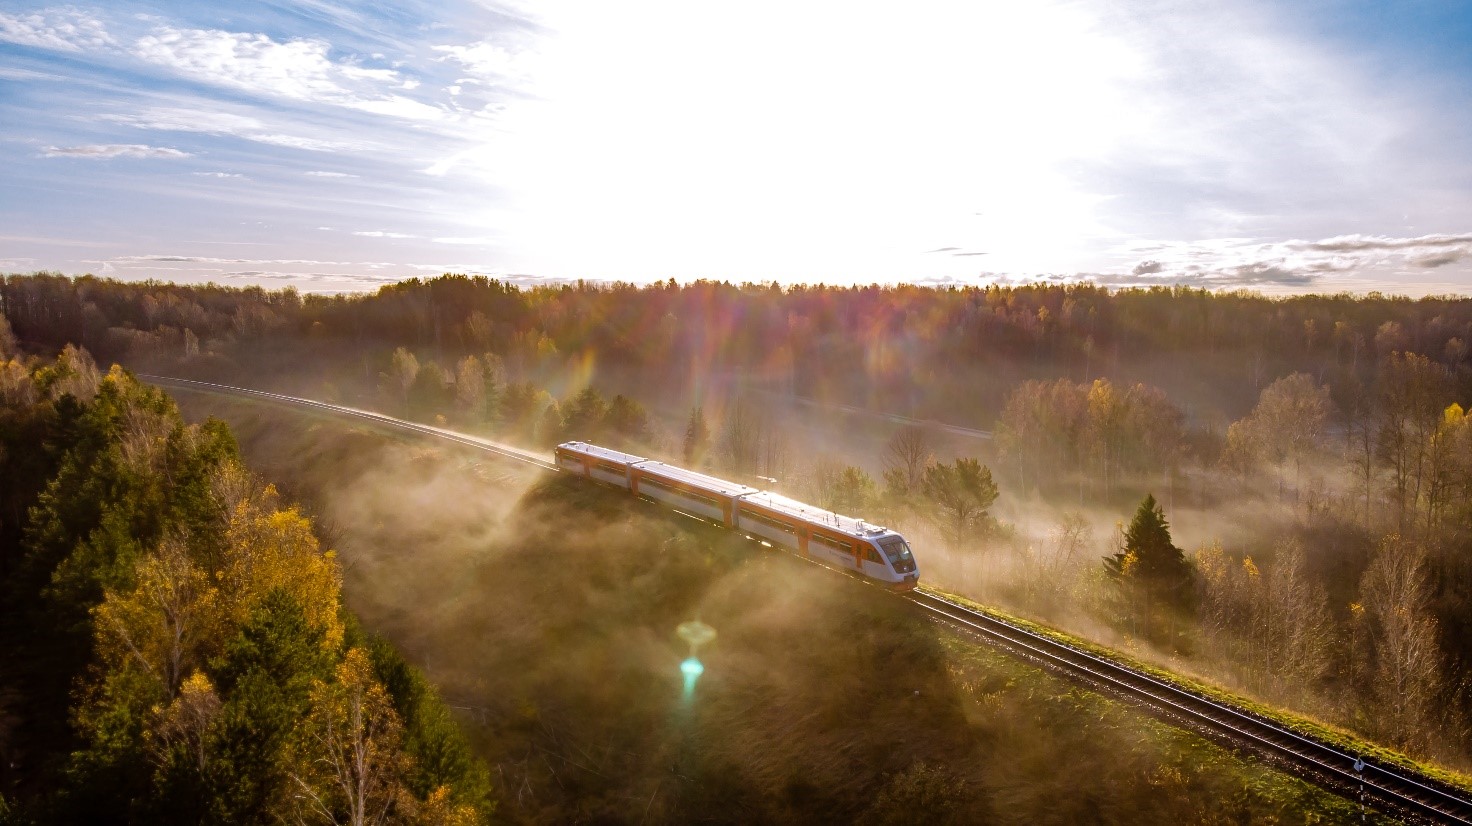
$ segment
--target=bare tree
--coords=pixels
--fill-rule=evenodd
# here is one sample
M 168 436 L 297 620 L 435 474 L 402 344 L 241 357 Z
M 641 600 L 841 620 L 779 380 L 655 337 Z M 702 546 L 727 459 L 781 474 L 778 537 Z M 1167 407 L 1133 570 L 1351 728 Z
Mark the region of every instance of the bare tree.
M 1300 702 L 1308 697 L 1313 686 L 1326 676 L 1332 664 L 1335 641 L 1335 632 L 1326 589 L 1311 577 L 1302 544 L 1290 538 L 1280 543 L 1275 550 L 1276 557 L 1263 593 L 1262 624 L 1267 630 L 1263 651 L 1264 675 L 1281 692 Z
M 1411 515 L 1421 504 L 1427 457 L 1426 450 L 1439 425 L 1447 392 L 1447 377 L 1444 367 L 1418 354 L 1395 352 L 1382 363 L 1377 398 L 1377 451 L 1391 472 L 1399 528 L 1403 531 L 1411 526 Z
M 1423 747 L 1429 739 L 1434 701 L 1442 687 L 1442 658 L 1438 647 L 1436 621 L 1431 613 L 1432 579 L 1427 553 L 1420 544 L 1396 535 L 1386 536 L 1362 577 L 1359 592 L 1369 626 L 1367 638 L 1369 659 L 1373 664 L 1373 693 L 1384 736 L 1399 746 Z
M 402 727 L 386 689 L 374 678 L 369 654 L 359 646 L 347 651 L 331 683 L 317 682 L 311 693 L 312 709 L 305 726 L 306 764 L 315 770 L 294 776 L 302 809 L 299 820 L 311 818 L 328 823 L 346 822 L 352 826 L 365 826 L 387 822 L 406 793 L 401 782 L 408 765 L 400 746 Z
M 907 492 L 919 489 L 926 466 L 933 460 L 933 440 L 928 430 L 924 427 L 916 425 L 906 425 L 895 432 L 887 442 L 884 452 L 884 465 L 886 473 L 893 471 L 904 480 Z

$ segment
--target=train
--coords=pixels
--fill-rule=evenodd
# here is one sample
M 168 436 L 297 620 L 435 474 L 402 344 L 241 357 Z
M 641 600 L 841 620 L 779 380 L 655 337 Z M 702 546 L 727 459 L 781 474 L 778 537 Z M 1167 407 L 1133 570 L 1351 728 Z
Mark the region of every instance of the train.
M 554 462 L 558 468 L 714 522 L 803 557 L 903 592 L 917 587 L 919 568 L 907 541 L 898 532 L 826 510 L 778 494 L 643 457 L 579 441 L 569 441 L 554 448 Z

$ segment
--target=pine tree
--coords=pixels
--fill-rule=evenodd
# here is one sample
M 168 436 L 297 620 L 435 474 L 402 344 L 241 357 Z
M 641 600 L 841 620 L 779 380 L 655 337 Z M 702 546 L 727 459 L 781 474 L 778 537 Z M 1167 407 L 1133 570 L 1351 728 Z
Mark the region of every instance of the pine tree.
M 1123 545 L 1117 553 L 1104 558 L 1106 573 L 1124 589 L 1142 598 L 1146 632 L 1154 630 L 1162 608 L 1168 616 L 1188 610 L 1190 606 L 1194 573 L 1182 550 L 1174 545 L 1161 507 L 1151 494 L 1147 494 L 1138 507 L 1130 524 L 1125 532 Z
M 686 465 L 694 466 L 703 457 L 709 447 L 710 439 L 710 432 L 701 407 L 693 408 L 689 417 L 683 443 L 683 457 Z

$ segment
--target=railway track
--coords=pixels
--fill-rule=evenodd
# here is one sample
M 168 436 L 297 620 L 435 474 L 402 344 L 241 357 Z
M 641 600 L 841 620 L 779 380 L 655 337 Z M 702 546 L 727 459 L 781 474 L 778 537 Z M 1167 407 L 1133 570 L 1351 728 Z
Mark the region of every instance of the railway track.
M 558 467 L 539 454 L 450 430 L 412 422 L 365 410 L 281 394 L 201 381 L 144 374 L 139 374 L 140 379 L 158 385 L 203 392 L 242 396 L 314 409 L 367 421 L 379 425 L 435 437 L 482 450 L 548 471 L 556 471 Z
M 1472 801 L 1432 780 L 1377 764 L 1302 735 L 1250 713 L 1200 695 L 1169 682 L 924 591 L 914 591 L 905 597 L 934 617 L 976 633 L 1019 654 L 1141 702 L 1165 714 L 1245 744 L 1295 769 L 1294 773 L 1305 776 L 1353 799 L 1354 793 L 1363 787 L 1363 802 L 1379 810 L 1436 823 L 1472 824 Z
M 1472 802 L 1466 794 L 1399 768 L 1380 765 L 1300 734 L 1248 712 L 1192 692 L 1180 686 L 919 589 L 903 596 L 932 618 L 976 634 L 1023 657 L 1141 703 L 1192 728 L 1209 731 L 1273 759 L 1292 772 L 1353 800 L 1358 792 L 1363 802 L 1385 813 L 1433 823 L 1472 824 Z M 446 440 L 556 473 L 557 467 L 538 454 L 450 430 L 407 421 L 365 410 L 286 395 L 201 381 L 140 374 L 145 381 L 180 389 L 228 394 L 314 409 Z

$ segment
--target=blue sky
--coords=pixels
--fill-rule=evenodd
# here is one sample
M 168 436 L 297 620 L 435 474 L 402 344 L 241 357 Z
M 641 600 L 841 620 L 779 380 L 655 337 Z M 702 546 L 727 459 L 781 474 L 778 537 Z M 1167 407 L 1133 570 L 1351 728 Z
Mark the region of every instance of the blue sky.
M 536 3 L 170 2 L 63 5 L 6 0 L 0 21 L 0 270 L 90 272 L 124 278 L 294 286 L 308 291 L 365 290 L 399 278 L 457 270 L 522 280 L 579 278 L 961 283 L 1091 279 L 1109 284 L 1181 283 L 1276 292 L 1380 290 L 1413 293 L 1472 292 L 1472 13 L 1468 2 L 1080 2 L 864 4 L 749 1 L 734 7 L 663 0 Z

